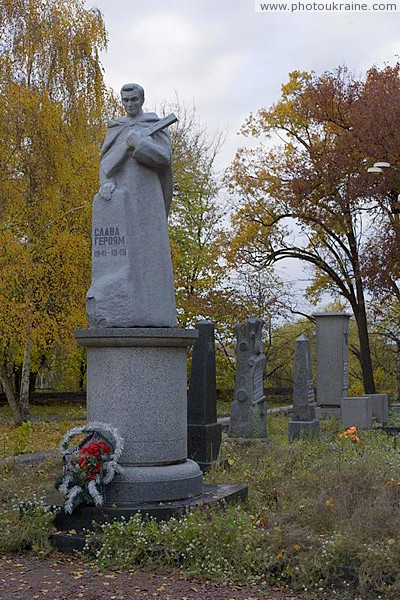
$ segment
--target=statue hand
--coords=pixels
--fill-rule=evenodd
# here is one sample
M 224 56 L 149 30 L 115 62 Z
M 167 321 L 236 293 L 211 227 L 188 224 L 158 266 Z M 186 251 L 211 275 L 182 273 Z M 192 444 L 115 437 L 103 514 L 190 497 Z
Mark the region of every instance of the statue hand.
M 131 148 L 134 149 L 137 147 L 141 140 L 141 135 L 137 132 L 133 131 L 127 136 L 126 141 L 127 145 Z
M 112 182 L 107 182 L 100 187 L 99 193 L 104 200 L 110 200 L 112 196 L 113 190 L 114 192 L 116 185 Z

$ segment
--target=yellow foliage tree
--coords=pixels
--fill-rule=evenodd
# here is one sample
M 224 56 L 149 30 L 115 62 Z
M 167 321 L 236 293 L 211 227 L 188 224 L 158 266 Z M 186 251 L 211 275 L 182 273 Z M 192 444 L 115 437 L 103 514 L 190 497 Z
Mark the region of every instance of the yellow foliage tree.
M 106 47 L 107 39 L 102 16 L 98 10 L 85 10 L 82 0 L 0 0 L 0 168 L 0 378 L 17 425 L 29 418 L 29 375 L 51 348 L 71 344 L 73 328 L 85 325 L 84 293 L 88 286 L 90 253 L 89 225 L 91 199 L 97 187 L 98 150 L 103 131 L 101 118 L 107 98 L 98 51 Z

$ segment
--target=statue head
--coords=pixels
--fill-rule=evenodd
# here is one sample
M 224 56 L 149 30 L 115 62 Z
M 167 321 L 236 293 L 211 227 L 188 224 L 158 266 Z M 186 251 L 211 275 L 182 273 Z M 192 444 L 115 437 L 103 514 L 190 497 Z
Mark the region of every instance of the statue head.
M 143 113 L 142 108 L 144 101 L 144 89 L 138 84 L 133 83 L 129 83 L 122 86 L 121 91 L 121 100 L 126 112 L 128 116 L 135 117 Z

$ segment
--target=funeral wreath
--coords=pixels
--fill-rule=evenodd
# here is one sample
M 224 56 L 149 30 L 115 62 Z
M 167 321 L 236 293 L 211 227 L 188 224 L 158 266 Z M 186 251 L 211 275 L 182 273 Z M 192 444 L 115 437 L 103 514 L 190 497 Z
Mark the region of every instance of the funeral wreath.
M 82 427 L 76 427 L 69 430 L 62 439 L 61 450 L 63 457 L 63 474 L 56 483 L 56 488 L 65 495 L 64 512 L 71 513 L 80 504 L 101 506 L 104 502 L 105 496 L 105 486 L 111 482 L 116 473 L 122 473 L 123 469 L 118 464 L 123 448 L 123 440 L 116 429 L 104 423 L 96 422 L 91 422 Z M 85 436 L 81 442 L 74 446 L 69 446 L 72 439 L 83 435 Z

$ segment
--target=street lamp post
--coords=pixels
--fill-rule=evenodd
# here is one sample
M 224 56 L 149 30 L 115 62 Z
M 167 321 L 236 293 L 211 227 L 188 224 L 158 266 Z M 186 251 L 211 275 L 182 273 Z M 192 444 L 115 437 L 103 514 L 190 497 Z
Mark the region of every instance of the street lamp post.
M 396 171 L 400 171 L 399 167 L 392 166 L 389 162 L 379 161 L 373 164 L 373 166 L 368 168 L 367 171 L 368 173 L 379 174 L 384 174 L 385 170 L 391 168 Z M 400 195 L 397 190 L 392 189 L 389 191 L 390 203 L 390 207 L 393 215 L 400 215 Z

